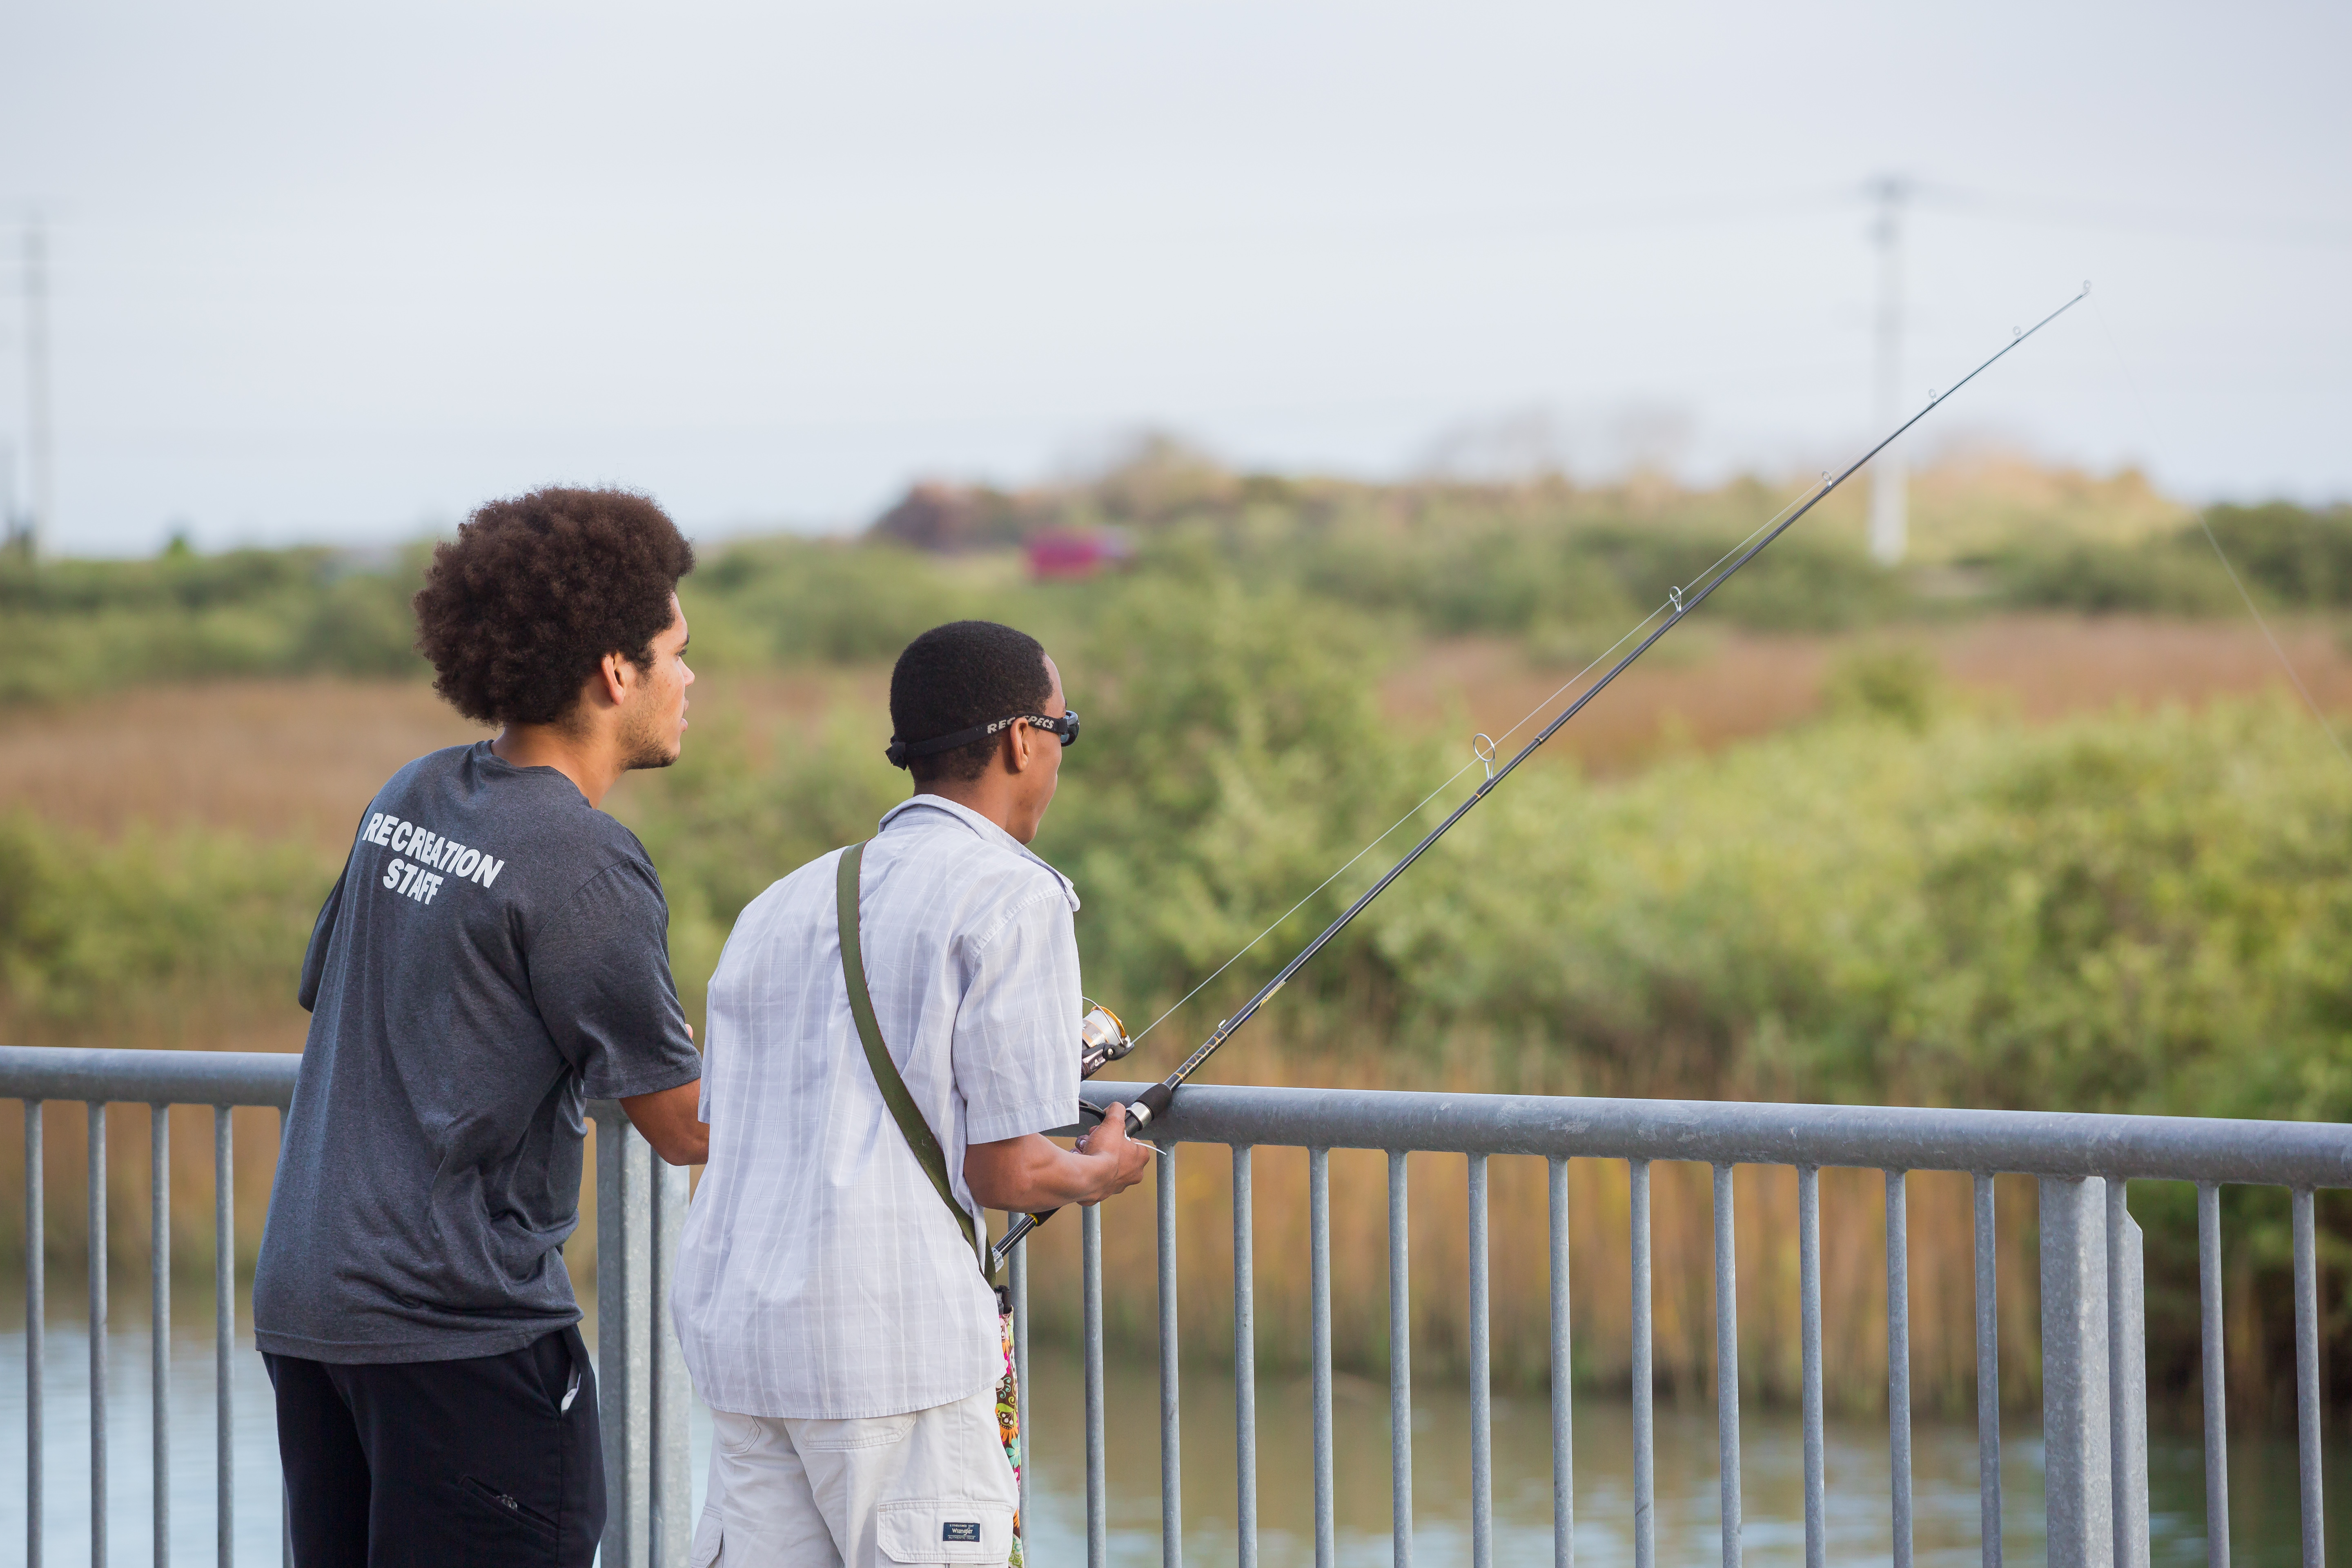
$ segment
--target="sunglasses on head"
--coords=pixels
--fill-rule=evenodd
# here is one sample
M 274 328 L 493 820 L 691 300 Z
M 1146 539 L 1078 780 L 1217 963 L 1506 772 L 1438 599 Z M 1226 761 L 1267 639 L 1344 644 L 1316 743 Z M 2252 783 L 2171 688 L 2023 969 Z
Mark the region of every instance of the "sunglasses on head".
M 1058 717 L 1037 714 L 1017 714 L 927 741 L 909 742 L 894 738 L 885 754 L 893 766 L 906 767 L 909 761 L 945 752 L 994 735 L 1018 721 L 1058 737 L 1065 749 L 1075 742 L 1079 733 L 1080 721 L 1077 712 L 1068 711 Z

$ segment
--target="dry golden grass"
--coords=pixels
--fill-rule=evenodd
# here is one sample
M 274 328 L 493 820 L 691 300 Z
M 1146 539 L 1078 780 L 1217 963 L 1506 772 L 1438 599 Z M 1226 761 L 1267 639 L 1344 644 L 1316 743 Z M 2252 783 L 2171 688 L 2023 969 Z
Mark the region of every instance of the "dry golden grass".
M 125 691 L 67 709 L 0 711 L 0 811 L 21 809 L 59 826 L 113 835 L 133 823 L 222 827 L 259 837 L 301 837 L 330 849 L 346 841 L 364 804 L 390 773 L 416 754 L 482 735 L 419 684 L 307 679 L 238 681 Z M 2009 616 L 1887 636 L 1930 650 L 1958 689 L 2038 721 L 2126 704 L 2141 707 L 2284 689 L 2286 678 L 2251 624 L 2049 616 Z M 1825 675 L 1853 638 L 1721 633 L 1701 626 L 1678 632 L 1683 656 L 1639 664 L 1552 742 L 1552 751 L 1600 773 L 1623 772 L 1679 746 L 1718 746 L 1777 730 L 1819 710 Z M 1500 731 L 1551 698 L 1569 671 L 1532 666 L 1517 643 L 1467 637 L 1432 644 L 1392 674 L 1382 690 L 1390 712 L 1412 723 Z M 836 707 L 880 710 L 887 690 L 887 668 L 875 665 L 837 671 L 707 675 L 694 691 L 697 721 L 740 724 L 763 750 L 786 725 L 819 721 Z M 2334 710 L 2352 706 L 2352 662 L 2325 626 L 2287 626 L 2282 638 L 2316 699 Z
M 1866 638 L 1756 635 L 1695 628 L 1704 642 L 1680 663 L 1649 659 L 1633 668 L 1555 739 L 1549 750 L 1601 774 L 1622 773 L 1683 746 L 1716 747 L 1776 731 L 1820 710 L 1825 679 L 1842 650 L 1866 643 L 1901 643 L 1928 650 L 1958 692 L 2038 722 L 2125 705 L 2141 709 L 2290 689 L 2275 658 L 2252 624 L 2036 616 L 1991 618 Z M 1570 671 L 1531 668 L 1519 644 L 1467 637 L 1434 644 L 1391 678 L 1383 693 L 1392 714 L 1415 721 L 1500 732 L 1534 709 L 1546 719 L 1568 700 L 1558 693 Z M 2326 626 L 2281 627 L 2281 640 L 2315 699 L 2332 711 L 2352 708 L 2352 662 Z

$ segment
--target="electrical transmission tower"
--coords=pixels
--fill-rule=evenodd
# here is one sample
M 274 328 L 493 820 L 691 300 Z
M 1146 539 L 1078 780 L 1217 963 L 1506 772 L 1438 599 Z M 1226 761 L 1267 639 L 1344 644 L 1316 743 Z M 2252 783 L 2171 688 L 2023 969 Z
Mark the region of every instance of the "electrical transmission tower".
M 1897 174 L 1885 174 L 1871 182 L 1865 190 L 1879 210 L 1872 232 L 1878 249 L 1878 295 L 1875 362 L 1876 422 L 1883 427 L 1892 427 L 1900 420 L 1900 369 L 1903 316 L 1901 259 L 1902 221 L 1905 205 L 1914 192 L 1911 182 Z M 1889 566 L 1901 563 L 1907 547 L 1907 465 L 1903 444 L 1898 440 L 1873 462 L 1869 510 L 1869 547 L 1874 558 Z

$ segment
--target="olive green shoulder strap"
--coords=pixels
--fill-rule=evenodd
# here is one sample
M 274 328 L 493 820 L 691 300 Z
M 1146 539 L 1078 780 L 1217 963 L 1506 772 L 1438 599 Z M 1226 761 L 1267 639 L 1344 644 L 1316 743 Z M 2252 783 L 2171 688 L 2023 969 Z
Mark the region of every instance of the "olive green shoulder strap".
M 989 1275 L 985 1246 L 970 1214 L 955 1200 L 942 1149 L 914 1100 L 883 1041 L 867 985 L 859 937 L 860 870 L 865 842 L 845 848 L 839 857 L 837 874 L 837 920 L 844 975 L 853 1016 L 870 1068 L 884 1100 L 913 1154 L 975 1251 L 984 1280 Z

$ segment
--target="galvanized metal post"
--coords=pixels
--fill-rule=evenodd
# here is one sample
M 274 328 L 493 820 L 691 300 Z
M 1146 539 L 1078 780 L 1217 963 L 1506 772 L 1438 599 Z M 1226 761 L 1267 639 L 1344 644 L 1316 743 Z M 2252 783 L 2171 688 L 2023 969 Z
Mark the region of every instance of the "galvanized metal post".
M 1902 1170 L 1885 1172 L 1888 1340 L 1890 1464 L 1894 1568 L 1912 1568 L 1914 1542 L 1907 1249 L 1907 1178 Z
M 651 1151 L 617 1106 L 598 1118 L 597 1156 L 599 1205 L 598 1310 L 600 1424 L 604 1438 L 607 1510 L 602 1559 L 608 1568 L 649 1568 L 651 1468 L 647 1439 L 652 1420 L 651 1359 Z
M 92 1568 L 104 1568 L 108 1559 L 108 1479 L 107 1342 L 108 1251 L 105 1101 L 88 1101 L 89 1357 L 89 1361 L 91 1558 Z
M 1639 1159 L 1629 1162 L 1632 1339 L 1632 1383 L 1634 1490 L 1633 1534 L 1635 1568 L 1654 1568 L 1654 1394 L 1650 1198 L 1650 1162 Z
M 1996 1202 L 1994 1177 L 1988 1173 L 1976 1173 L 1972 1179 L 1975 1321 L 1979 1452 L 1980 1562 L 1983 1568 L 2001 1568 L 2003 1556 L 2000 1460 L 2000 1391 L 1999 1369 Z
M 1182 1553 L 1179 1309 L 1176 1226 L 1176 1150 L 1171 1144 L 1159 1151 L 1155 1172 L 1159 1287 L 1161 1512 L 1162 1568 L 1181 1568 Z
M 217 1568 L 234 1568 L 233 1447 L 233 1364 L 236 1311 L 236 1258 L 233 1173 L 233 1108 L 226 1104 L 214 1106 L 215 1377 L 215 1528 Z
M 25 1131 L 26 1268 L 26 1568 L 41 1568 L 44 1558 L 44 1470 L 45 1417 L 43 1386 L 46 1299 L 45 1183 L 43 1102 L 36 1098 L 24 1100 Z
M 1572 1418 L 1572 1374 L 1570 1282 L 1570 1215 L 1567 1160 L 1555 1155 L 1548 1160 L 1549 1213 L 1550 1408 L 1554 1501 L 1553 1546 L 1554 1568 L 1572 1568 L 1574 1528 Z
M 695 1521 L 691 1500 L 690 1381 L 684 1363 L 670 1299 L 678 1247 L 690 1200 L 690 1171 L 649 1154 L 653 1184 L 650 1301 L 651 1352 L 651 1528 L 649 1533 L 654 1568 L 686 1568 Z
M 1818 1168 L 1810 1165 L 1798 1168 L 1801 1293 L 1801 1417 L 1803 1435 L 1803 1484 L 1806 1568 L 1825 1568 L 1826 1552 L 1822 1291 L 1820 1249 Z
M 1251 1146 L 1238 1143 L 1232 1148 L 1233 1171 L 1232 1188 L 1234 1253 L 1233 1266 L 1236 1425 L 1236 1542 L 1238 1568 L 1257 1568 L 1257 1482 L 1255 1367 L 1254 1265 Z
M 1468 1299 L 1472 1557 L 1473 1568 L 1492 1568 L 1492 1465 L 1487 1155 L 1468 1155 Z
M 2147 1462 L 2144 1285 L 2142 1237 L 2126 1205 L 2126 1184 L 2121 1178 L 2108 1178 L 2105 1190 L 2108 1314 L 2110 1487 L 2116 1568 L 2148 1568 L 2150 1545 Z
M 151 1435 L 152 1554 L 153 1568 L 167 1568 L 170 1561 L 170 1405 L 171 1237 L 169 1106 L 164 1103 L 151 1104 L 151 1211 L 150 1222 L 151 1348 Z
M 1100 1205 L 1087 1205 L 1081 1206 L 1082 1348 L 1084 1385 L 1084 1421 L 1087 1561 L 1089 1568 L 1107 1568 L 1108 1523 L 1106 1450 Z
M 2108 1378 L 2105 1184 L 2100 1178 L 2042 1177 L 2039 1183 L 2046 1537 L 2049 1568 L 2114 1568 Z
M 2218 1184 L 2208 1182 L 2198 1184 L 2201 1374 L 2208 1568 L 2230 1568 L 2227 1461 L 2227 1428 L 2223 1303 L 2222 1300 L 2221 1222 Z
M 1309 1149 L 1311 1338 L 1313 1418 L 1313 1475 L 1317 1568 L 1336 1568 L 1337 1554 L 1333 1463 L 1328 1156 L 1327 1149 Z
M 1738 1330 L 1737 1259 L 1732 1165 L 1717 1164 L 1713 1167 L 1719 1488 L 1719 1513 L 1722 1568 L 1740 1568 L 1742 1558 L 1742 1516 L 1739 1367 Z
M 1411 1307 L 1409 1244 L 1408 1155 L 1403 1150 L 1388 1151 L 1389 1345 L 1391 1397 L 1392 1568 L 1410 1568 L 1412 1558 L 1412 1447 L 1411 1380 Z
M 2304 1568 L 2323 1568 L 2325 1559 L 2321 1447 L 2323 1415 L 2320 1404 L 2317 1323 L 2317 1265 L 2315 1254 L 2314 1194 L 2310 1187 L 2297 1187 L 2291 1194 L 2294 1285 L 2298 1447 L 2302 1550 Z

